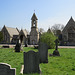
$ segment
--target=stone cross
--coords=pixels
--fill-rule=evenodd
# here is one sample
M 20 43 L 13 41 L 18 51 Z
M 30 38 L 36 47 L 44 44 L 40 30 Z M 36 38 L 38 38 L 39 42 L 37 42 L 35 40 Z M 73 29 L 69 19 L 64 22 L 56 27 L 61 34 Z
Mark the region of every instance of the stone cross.
M 56 48 L 55 50 L 58 50 L 58 39 L 55 40 Z

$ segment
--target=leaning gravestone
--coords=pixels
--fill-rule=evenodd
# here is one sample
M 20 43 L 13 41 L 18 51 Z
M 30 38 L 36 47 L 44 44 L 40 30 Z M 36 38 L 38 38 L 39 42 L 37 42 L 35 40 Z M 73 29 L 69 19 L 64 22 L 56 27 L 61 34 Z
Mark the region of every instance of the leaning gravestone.
M 60 56 L 58 49 L 58 39 L 56 39 L 55 42 L 56 46 L 54 52 L 53 51 L 53 56 Z
M 32 51 L 26 52 L 24 52 L 24 68 L 23 72 L 24 74 L 27 73 L 40 73 L 39 64 L 39 57 L 38 52 L 35 52 L 31 50 Z
M 7 64 L 3 63 L 0 63 L 0 75 L 16 75 L 16 70 L 15 72 L 16 69 L 15 68 L 11 68 L 11 66 Z
M 39 53 L 39 57 L 40 63 L 48 63 L 48 45 L 44 43 L 40 42 L 38 47 Z

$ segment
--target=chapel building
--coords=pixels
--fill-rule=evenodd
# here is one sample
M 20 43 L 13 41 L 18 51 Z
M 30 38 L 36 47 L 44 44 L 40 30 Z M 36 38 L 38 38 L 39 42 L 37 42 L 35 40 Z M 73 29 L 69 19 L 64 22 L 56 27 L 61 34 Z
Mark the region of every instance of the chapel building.
M 67 24 L 66 25 L 62 32 L 62 37 L 63 45 L 75 45 L 75 22 L 72 17 L 71 17 Z
M 5 43 L 16 44 L 18 39 L 19 39 L 19 42 L 26 45 L 26 44 L 33 45 L 38 45 L 39 39 L 39 33 L 37 25 L 37 20 L 38 20 L 35 13 L 33 13 L 33 15 L 31 19 L 31 30 L 29 34 L 26 30 L 26 29 L 17 30 L 19 29 L 17 28 L 6 27 L 4 24 L 4 26 L 1 31 L 2 31 L 3 35 L 3 39 L 2 43 Z

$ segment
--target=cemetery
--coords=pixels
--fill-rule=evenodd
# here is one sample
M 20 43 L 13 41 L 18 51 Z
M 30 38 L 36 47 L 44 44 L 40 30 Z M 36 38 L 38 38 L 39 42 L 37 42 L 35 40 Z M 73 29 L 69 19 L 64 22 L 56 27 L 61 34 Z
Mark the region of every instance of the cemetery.
M 74 11 L 75 4 L 75 0 L 0 0 L 0 75 L 75 75 L 75 9 Z
M 34 55 L 38 55 L 38 49 L 36 49 L 34 47 L 25 47 L 23 48 L 24 52 L 23 51 L 20 51 L 20 52 L 15 52 L 14 48 L 2 48 L 0 49 L 0 63 L 6 63 L 8 64 L 11 65 L 12 68 L 16 68 L 15 72 L 16 71 L 15 73 L 16 73 L 16 75 L 22 75 L 20 72 L 21 70 L 22 65 L 25 65 L 26 64 L 26 66 L 25 69 L 23 69 L 24 71 L 23 72 L 28 72 L 28 68 L 26 67 L 31 66 L 30 68 L 32 67 L 32 69 L 30 69 L 30 72 L 32 71 L 32 69 L 34 70 L 33 72 L 36 71 L 33 69 L 33 66 L 35 68 L 34 65 L 36 65 L 37 64 L 38 69 L 36 68 L 37 71 L 35 73 L 31 73 L 29 74 L 29 73 L 27 74 L 27 73 L 23 74 L 23 75 L 50 75 L 51 74 L 51 75 L 60 75 L 60 74 L 63 75 L 64 74 L 64 75 L 74 75 L 75 74 L 75 49 L 73 48 L 71 49 L 70 48 L 65 48 L 63 49 L 63 48 L 58 48 L 58 50 L 60 54 L 60 56 L 52 56 L 50 57 L 49 54 L 52 54 L 55 49 L 48 49 L 48 55 L 47 55 L 48 57 L 47 57 L 47 60 L 48 62 L 47 63 L 43 63 L 43 60 L 42 60 L 42 63 L 39 63 L 39 60 L 38 59 L 40 58 L 36 56 L 34 57 Z M 25 58 L 28 58 L 28 59 L 26 59 L 26 61 L 24 60 L 24 56 L 25 56 Z M 43 54 L 40 59 L 43 59 Z M 31 58 L 32 60 L 31 62 L 29 62 Z M 33 63 L 36 63 L 36 64 L 33 64 Z M 31 51 L 31 50 L 33 50 Z M 24 52 L 26 52 L 24 53 Z M 24 54 L 26 54 L 24 55 Z M 45 57 L 45 55 L 44 56 Z M 35 59 L 33 60 L 33 59 Z M 27 64 L 27 63 L 29 63 Z M 4 74 L 4 75 L 6 75 Z M 42 51 L 43 52 L 43 51 Z M 35 54 L 36 53 L 36 54 Z M 43 53 L 44 54 L 44 53 Z M 34 61 L 35 60 L 35 61 Z M 25 61 L 25 62 L 24 61 Z M 27 61 L 27 62 L 26 62 Z M 28 64 L 29 64 L 29 65 Z M 25 70 L 26 69 L 26 70 Z M 38 72 L 38 73 L 37 72 Z M 40 73 L 39 73 L 40 72 Z
M 66 48 L 60 47 L 61 48 L 57 47 L 60 45 L 64 45 L 64 43 L 69 46 L 70 45 L 74 45 L 75 43 L 75 41 L 66 41 L 62 39 L 60 40 L 59 36 L 58 36 L 54 34 L 53 33 L 49 27 L 48 31 L 41 34 L 39 33 L 37 25 L 37 20 L 38 20 L 35 14 L 36 13 L 34 13 L 31 19 L 31 31 L 29 36 L 26 31 L 27 30 L 24 30 L 18 31 L 18 29 L 6 27 L 5 25 L 2 30 L 2 31 L 4 34 L 4 40 L 2 44 L 1 42 L 0 51 L 0 75 L 74 75 L 75 73 L 75 48 L 69 48 L 71 47 Z M 73 22 L 72 16 L 70 20 L 69 20 L 69 24 L 66 25 L 67 27 L 67 25 L 72 24 L 73 24 L 74 20 Z M 63 37 L 65 32 L 66 31 L 63 31 L 62 38 L 65 38 Z M 75 37 L 70 37 L 69 40 L 71 40 Z

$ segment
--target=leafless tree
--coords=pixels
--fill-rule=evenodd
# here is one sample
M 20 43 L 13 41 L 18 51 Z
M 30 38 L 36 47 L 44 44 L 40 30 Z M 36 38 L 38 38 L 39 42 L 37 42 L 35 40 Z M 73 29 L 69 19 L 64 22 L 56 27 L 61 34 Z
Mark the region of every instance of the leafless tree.
M 62 24 L 56 24 L 52 26 L 51 29 L 54 34 L 58 36 L 60 33 L 61 35 L 61 31 L 64 29 L 64 25 Z
M 43 28 L 40 28 L 37 30 L 41 33 L 45 32 Z

